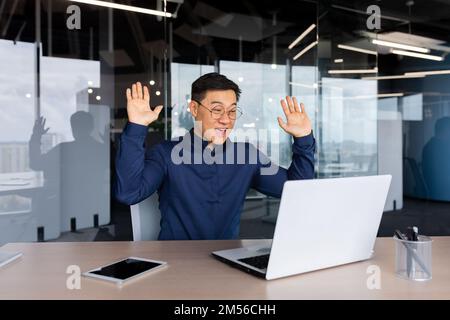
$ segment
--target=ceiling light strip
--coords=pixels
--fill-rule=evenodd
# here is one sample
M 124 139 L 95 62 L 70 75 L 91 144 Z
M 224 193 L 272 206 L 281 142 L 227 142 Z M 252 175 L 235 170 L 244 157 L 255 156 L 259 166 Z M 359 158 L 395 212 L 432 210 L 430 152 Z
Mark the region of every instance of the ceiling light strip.
M 290 50 L 296 45 L 308 34 L 317 26 L 314 24 L 313 24 L 307 28 L 301 35 L 288 46 L 289 50 Z
M 374 68 L 372 69 L 356 69 L 338 70 L 329 70 L 328 73 L 331 74 L 350 74 L 369 73 L 376 73 L 378 72 L 378 68 Z
M 316 41 L 310 44 L 297 54 L 293 59 L 294 61 L 301 57 L 304 54 L 316 45 L 318 44 L 318 41 Z
M 129 11 L 159 16 L 164 16 L 169 18 L 172 17 L 172 14 L 166 12 L 139 7 L 127 5 L 120 4 L 111 2 L 95 0 L 69 0 L 69 1 L 86 4 L 94 5 L 104 7 Z
M 437 61 L 443 61 L 443 57 L 419 53 L 401 50 L 397 50 L 393 49 L 391 52 L 398 55 L 401 55 L 413 57 L 425 59 Z
M 340 44 L 337 45 L 338 48 L 347 50 L 359 52 L 373 55 L 377 55 L 377 52 L 375 51 L 364 49 L 356 47 Z
M 395 79 L 414 78 L 421 78 L 426 76 L 424 75 L 409 75 L 403 74 L 405 75 L 399 75 L 381 76 L 363 77 L 360 79 L 369 80 L 386 80 Z
M 382 46 L 407 50 L 414 51 L 421 53 L 429 53 L 431 49 L 421 47 L 404 44 L 388 41 L 383 40 L 373 39 L 371 43 Z

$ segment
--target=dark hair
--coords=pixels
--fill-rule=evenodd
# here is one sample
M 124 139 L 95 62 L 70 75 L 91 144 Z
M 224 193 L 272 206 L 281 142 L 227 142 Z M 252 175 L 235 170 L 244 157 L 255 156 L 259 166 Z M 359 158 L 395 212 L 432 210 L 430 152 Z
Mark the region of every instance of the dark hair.
M 199 101 L 203 100 L 208 90 L 233 90 L 236 95 L 236 99 L 239 100 L 240 95 L 241 91 L 238 85 L 223 75 L 214 72 L 203 75 L 196 80 L 192 84 L 191 95 L 191 99 L 194 100 Z

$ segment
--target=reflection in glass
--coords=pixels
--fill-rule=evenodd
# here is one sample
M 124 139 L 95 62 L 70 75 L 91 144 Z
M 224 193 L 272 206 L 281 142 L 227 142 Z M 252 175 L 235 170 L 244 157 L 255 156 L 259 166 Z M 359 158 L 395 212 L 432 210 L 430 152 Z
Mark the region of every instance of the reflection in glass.
M 36 241 L 36 215 L 32 210 L 31 195 L 42 185 L 41 173 L 30 172 L 29 161 L 28 141 L 33 125 L 35 110 L 34 44 L 29 43 L 0 40 L 0 126 L 0 245 L 13 241 Z
M 41 114 L 46 121 L 45 125 L 37 120 L 30 141 L 30 155 L 33 170 L 43 170 L 46 184 L 35 199 L 37 212 L 39 212 L 39 224 L 44 227 L 44 239 L 54 239 L 61 232 L 77 229 L 93 227 L 95 218 L 101 226 L 110 221 L 109 203 L 109 127 L 110 115 L 109 106 L 103 105 L 96 97 L 95 88 L 100 87 L 100 63 L 96 61 L 42 57 L 41 62 L 41 79 L 43 83 L 41 93 Z M 93 89 L 91 94 L 87 89 Z

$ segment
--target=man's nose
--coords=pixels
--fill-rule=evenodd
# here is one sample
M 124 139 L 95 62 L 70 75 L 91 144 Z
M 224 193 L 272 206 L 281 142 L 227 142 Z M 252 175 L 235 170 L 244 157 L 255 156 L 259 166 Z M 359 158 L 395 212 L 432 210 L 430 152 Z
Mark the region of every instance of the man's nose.
M 223 124 L 228 124 L 232 121 L 228 115 L 227 111 L 226 113 L 225 111 L 224 114 L 219 118 L 219 122 Z

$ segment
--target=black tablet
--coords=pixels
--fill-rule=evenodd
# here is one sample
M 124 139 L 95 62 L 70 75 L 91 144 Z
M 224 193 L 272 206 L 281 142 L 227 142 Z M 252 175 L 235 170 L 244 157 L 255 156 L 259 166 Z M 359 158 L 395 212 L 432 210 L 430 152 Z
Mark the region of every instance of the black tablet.
M 122 284 L 129 280 L 150 272 L 158 270 L 167 265 L 166 262 L 135 257 L 129 257 L 122 260 L 115 262 L 111 264 L 87 271 L 88 272 L 83 273 L 84 276 L 105 280 L 113 282 L 117 284 Z

